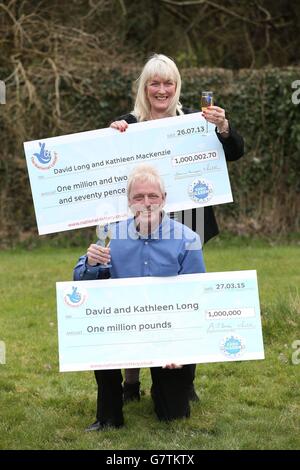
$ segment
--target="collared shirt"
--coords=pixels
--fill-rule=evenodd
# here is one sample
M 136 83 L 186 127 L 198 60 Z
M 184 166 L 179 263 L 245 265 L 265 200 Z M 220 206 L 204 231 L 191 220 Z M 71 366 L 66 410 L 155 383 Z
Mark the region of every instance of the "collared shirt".
M 148 236 L 143 236 L 137 232 L 134 220 L 133 218 L 112 225 L 112 238 L 110 244 L 111 265 L 110 272 L 110 278 L 117 278 L 141 277 L 150 276 L 173 276 L 181 274 L 198 273 L 205 272 L 205 268 L 202 254 L 200 238 L 197 234 L 184 225 L 164 215 L 161 223 L 153 233 Z M 89 280 L 101 277 L 99 265 L 95 266 L 89 266 L 87 262 L 87 255 L 80 257 L 74 271 L 74 280 Z

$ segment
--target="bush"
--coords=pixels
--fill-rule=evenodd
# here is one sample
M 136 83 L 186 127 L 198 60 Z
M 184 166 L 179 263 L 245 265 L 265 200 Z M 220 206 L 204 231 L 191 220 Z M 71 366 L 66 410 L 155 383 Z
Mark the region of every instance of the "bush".
M 220 205 L 217 209 L 218 218 L 222 229 L 241 234 L 257 233 L 278 235 L 297 231 L 299 227 L 299 195 L 300 105 L 292 104 L 292 82 L 300 78 L 300 68 L 248 70 L 233 71 L 215 68 L 211 69 L 182 69 L 183 84 L 181 101 L 186 106 L 198 108 L 200 92 L 205 89 L 213 90 L 218 104 L 226 109 L 233 126 L 245 137 L 246 156 L 238 162 L 228 164 L 235 204 Z M 82 68 L 80 78 L 74 73 L 71 77 L 63 67 L 59 73 L 51 64 L 32 61 L 26 69 L 19 66 L 15 71 L 18 80 L 7 80 L 7 105 L 1 105 L 2 118 L 0 122 L 0 132 L 3 137 L 0 151 L 1 205 L 1 234 L 2 244 L 10 244 L 36 234 L 36 226 L 30 189 L 22 143 L 25 141 L 104 127 L 114 118 L 132 109 L 132 84 L 139 74 L 140 67 L 121 64 L 117 67 L 97 66 Z M 68 240 L 78 239 L 78 234 L 68 233 Z M 9 73 L 7 69 L 0 69 L 0 78 Z

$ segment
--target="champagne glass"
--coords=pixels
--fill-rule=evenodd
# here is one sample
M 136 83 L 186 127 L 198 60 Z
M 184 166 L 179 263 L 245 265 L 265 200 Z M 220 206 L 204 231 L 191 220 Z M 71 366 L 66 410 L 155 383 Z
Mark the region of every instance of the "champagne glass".
M 98 225 L 96 229 L 97 236 L 98 238 L 97 245 L 104 247 L 108 247 L 110 243 L 112 237 L 112 233 L 111 229 L 110 224 L 106 224 L 104 225 Z M 107 263 L 105 264 L 100 264 L 100 269 L 105 269 L 113 267 L 111 266 L 113 265 Z
M 207 109 L 208 107 L 213 106 L 213 92 L 211 91 L 203 91 L 201 95 L 201 110 L 203 111 Z M 208 133 L 208 123 L 206 120 L 206 133 Z

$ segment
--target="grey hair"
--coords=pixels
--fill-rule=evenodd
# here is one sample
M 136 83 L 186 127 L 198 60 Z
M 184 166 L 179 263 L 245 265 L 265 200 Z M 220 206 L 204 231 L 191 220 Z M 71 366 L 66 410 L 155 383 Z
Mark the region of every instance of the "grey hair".
M 158 183 L 162 194 L 163 194 L 164 198 L 166 194 L 164 182 L 157 170 L 153 166 L 146 164 L 141 164 L 136 167 L 132 171 L 128 178 L 127 187 L 127 198 L 129 199 L 130 194 L 133 184 L 137 181 L 147 182 L 154 183 Z
M 150 119 L 150 104 L 147 98 L 146 90 L 146 86 L 149 80 L 153 79 L 154 76 L 158 76 L 166 80 L 171 79 L 176 83 L 176 91 L 171 103 L 167 111 L 168 116 L 175 116 L 177 111 L 179 114 L 183 114 L 182 110 L 182 106 L 179 100 L 181 89 L 181 77 L 178 69 L 174 61 L 170 58 L 162 54 L 153 54 L 146 63 L 137 81 L 137 93 L 133 113 L 136 117 L 138 121 L 145 121 Z

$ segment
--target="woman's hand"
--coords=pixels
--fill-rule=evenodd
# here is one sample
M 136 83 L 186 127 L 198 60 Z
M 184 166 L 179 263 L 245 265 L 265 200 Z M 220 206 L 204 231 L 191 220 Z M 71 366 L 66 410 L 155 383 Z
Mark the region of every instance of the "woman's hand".
M 121 132 L 125 132 L 128 127 L 128 123 L 124 120 L 119 120 L 121 121 L 115 121 L 110 124 L 110 127 L 120 131 Z
M 228 134 L 229 132 L 229 125 L 228 121 L 225 116 L 225 110 L 219 107 L 215 106 L 210 106 L 205 109 L 202 113 L 205 119 L 209 122 L 213 124 L 217 127 L 219 133 L 224 134 Z
M 109 263 L 111 258 L 110 253 L 110 248 L 108 247 L 103 247 L 99 245 L 95 244 L 91 244 L 88 249 L 87 252 L 87 257 L 88 263 L 90 266 L 94 266 L 98 264 L 105 264 Z

